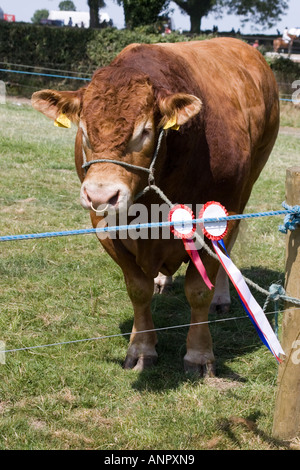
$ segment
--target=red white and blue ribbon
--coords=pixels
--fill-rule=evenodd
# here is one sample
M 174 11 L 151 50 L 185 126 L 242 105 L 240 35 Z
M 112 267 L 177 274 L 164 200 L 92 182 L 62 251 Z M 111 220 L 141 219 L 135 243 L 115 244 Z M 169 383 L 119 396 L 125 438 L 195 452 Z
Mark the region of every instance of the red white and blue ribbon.
M 209 289 L 213 289 L 213 285 L 209 279 L 207 273 L 193 240 L 194 236 L 194 233 L 196 229 L 196 225 L 193 221 L 194 215 L 192 211 L 188 206 L 180 205 L 175 205 L 171 210 L 169 214 L 169 221 L 175 223 L 170 228 L 172 233 L 183 240 L 184 245 L 187 252 L 191 258 L 195 266 Z
M 273 354 L 278 362 L 281 362 L 280 354 L 285 354 L 277 338 L 262 309 L 252 295 L 241 273 L 231 260 L 226 250 L 224 243 L 222 239 L 225 235 L 227 231 L 227 221 L 223 221 L 217 222 L 204 222 L 202 228 L 205 236 L 211 239 L 213 247 L 222 265 L 233 284 L 239 296 L 245 310 L 256 329 L 261 340 Z M 203 207 L 199 217 L 204 219 L 207 218 L 226 217 L 228 214 L 225 208 L 216 202 L 209 202 Z

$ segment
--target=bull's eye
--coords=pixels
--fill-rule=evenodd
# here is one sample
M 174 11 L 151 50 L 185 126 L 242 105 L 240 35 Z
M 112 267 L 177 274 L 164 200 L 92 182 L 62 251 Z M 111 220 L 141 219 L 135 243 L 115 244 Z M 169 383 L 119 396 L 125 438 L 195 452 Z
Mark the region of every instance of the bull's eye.
M 149 120 L 140 123 L 136 125 L 132 136 L 127 146 L 127 152 L 141 151 L 144 146 L 148 143 L 151 138 L 152 132 L 152 122 Z
M 142 133 L 141 137 L 144 138 L 149 137 L 151 133 L 151 129 L 145 128 L 144 128 L 142 132 Z

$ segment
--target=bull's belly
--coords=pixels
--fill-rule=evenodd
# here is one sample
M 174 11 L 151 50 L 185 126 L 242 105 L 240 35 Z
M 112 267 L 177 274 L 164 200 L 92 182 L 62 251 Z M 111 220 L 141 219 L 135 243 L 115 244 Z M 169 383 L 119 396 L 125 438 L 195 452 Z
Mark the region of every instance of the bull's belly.
M 189 257 L 184 247 L 182 240 L 173 239 L 167 240 L 135 240 L 127 239 L 121 241 L 126 248 L 135 258 L 137 264 L 148 277 L 155 278 L 160 273 L 161 273 L 167 276 L 171 276 L 178 270 L 181 265 L 189 260 Z

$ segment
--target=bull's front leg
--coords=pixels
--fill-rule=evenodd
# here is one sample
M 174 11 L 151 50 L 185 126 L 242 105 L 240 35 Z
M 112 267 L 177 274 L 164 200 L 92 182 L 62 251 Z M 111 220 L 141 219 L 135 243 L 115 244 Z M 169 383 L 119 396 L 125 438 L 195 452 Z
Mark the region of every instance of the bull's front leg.
M 156 332 L 138 333 L 142 331 L 154 329 L 151 310 L 151 301 L 153 296 L 154 284 L 153 278 L 148 278 L 136 263 L 135 258 L 125 247 L 119 240 L 113 240 L 108 237 L 101 238 L 101 243 L 105 249 L 116 263 L 119 265 L 123 272 L 127 290 L 133 306 L 134 314 L 134 322 L 126 358 L 124 364 L 125 369 L 143 370 L 154 365 L 157 360 L 157 353 L 155 348 L 157 341 Z M 99 219 L 92 213 L 92 221 L 94 227 L 100 227 L 106 224 L 105 219 Z
M 134 311 L 134 323 L 130 339 L 130 343 L 124 365 L 124 369 L 132 369 L 140 371 L 153 366 L 157 361 L 157 353 L 155 348 L 157 341 L 157 336 L 155 331 L 140 333 L 141 332 L 154 329 L 154 327 L 151 310 L 151 302 L 153 294 L 154 284 L 153 279 L 149 278 L 136 266 L 135 270 L 131 270 L 124 273 L 128 293 L 132 303 Z
M 191 308 L 191 324 L 196 323 L 196 326 L 190 326 L 187 338 L 187 351 L 184 360 L 184 367 L 186 372 L 192 372 L 202 376 L 215 376 L 215 360 L 214 356 L 211 336 L 208 323 L 208 316 L 210 304 L 213 296 L 213 291 L 208 289 L 199 273 L 191 261 L 187 270 L 185 281 L 185 291 L 187 299 Z M 201 253 L 201 257 L 206 268 L 210 280 L 214 285 L 218 267 L 218 262 L 205 253 Z

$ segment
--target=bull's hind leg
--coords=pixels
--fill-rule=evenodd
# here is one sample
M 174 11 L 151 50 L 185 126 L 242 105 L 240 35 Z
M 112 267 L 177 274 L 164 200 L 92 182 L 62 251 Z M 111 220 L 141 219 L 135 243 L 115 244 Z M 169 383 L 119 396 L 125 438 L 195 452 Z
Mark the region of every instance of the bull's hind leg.
M 138 333 L 147 330 L 153 330 L 154 328 L 151 311 L 151 302 L 153 294 L 154 284 L 153 279 L 148 278 L 137 266 L 124 274 L 128 293 L 132 303 L 134 311 L 134 323 L 130 339 L 130 343 L 124 364 L 124 368 L 129 369 L 133 369 L 141 371 L 154 365 L 157 360 L 157 353 L 155 348 L 157 341 L 157 336 L 155 331 L 142 333 Z
M 187 338 L 187 351 L 184 360 L 184 367 L 186 372 L 193 372 L 203 376 L 207 375 L 210 376 L 215 376 L 215 361 L 212 344 L 211 336 L 208 323 L 208 316 L 210 304 L 214 293 L 208 289 L 199 273 L 191 261 L 186 272 L 185 285 L 185 291 L 187 299 L 191 308 L 191 324 L 196 323 L 196 326 L 190 326 Z M 218 262 L 212 258 L 206 253 L 201 253 L 202 261 L 206 267 L 208 275 L 212 283 L 214 284 L 218 268 Z
M 217 312 L 223 314 L 229 313 L 231 302 L 229 284 L 229 279 L 227 274 L 221 265 L 218 270 L 215 286 L 214 295 L 210 307 L 210 313 Z M 237 222 L 233 232 L 229 243 L 227 247 L 227 251 L 230 256 L 230 254 L 237 237 L 238 233 L 239 223 Z
M 212 299 L 214 295 L 214 290 L 209 291 L 203 280 L 193 263 L 190 262 L 187 270 L 185 282 L 185 290 L 187 298 L 191 308 L 191 323 L 203 323 L 195 326 L 190 326 L 187 339 L 187 352 L 184 358 L 184 362 L 185 370 L 197 373 L 201 375 L 215 376 L 215 361 L 213 351 L 212 342 L 208 322 L 208 315 Z M 210 280 L 217 288 L 217 276 L 220 265 L 219 261 L 213 257 L 204 250 L 202 250 L 201 257 Z M 233 246 L 238 233 L 239 221 L 230 221 L 228 227 L 228 232 L 224 239 L 224 242 L 229 252 Z M 225 277 L 220 277 L 224 281 Z M 225 282 L 223 286 L 228 286 Z

